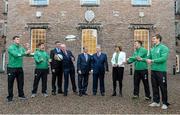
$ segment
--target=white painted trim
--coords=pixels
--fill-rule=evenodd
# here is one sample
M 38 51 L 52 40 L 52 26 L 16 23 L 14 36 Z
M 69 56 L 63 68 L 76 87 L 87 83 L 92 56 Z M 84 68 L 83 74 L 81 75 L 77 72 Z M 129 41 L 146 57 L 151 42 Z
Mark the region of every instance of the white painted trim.
M 149 55 L 150 49 L 150 30 L 148 30 L 148 54 L 146 55 Z
M 32 49 L 32 30 L 31 28 L 30 32 L 31 44 L 30 43 L 31 47 L 31 51 Z
M 143 4 L 136 4 L 135 1 L 136 0 L 131 0 L 131 4 L 133 5 L 151 5 L 152 4 L 152 0 L 148 0 L 149 3 Z
M 94 2 L 90 0 L 80 0 L 80 4 L 81 6 L 85 6 L 98 5 L 99 7 L 100 3 L 100 0 L 97 0 Z
M 176 72 L 180 72 L 180 61 L 179 63 L 180 60 L 179 55 L 176 55 L 176 63 L 177 61 L 176 66 Z
M 2 60 L 3 62 L 2 66 L 2 70 L 5 71 L 5 61 L 6 57 L 5 59 L 6 53 L 4 51 L 3 56 L 3 60 Z
M 38 5 L 37 6 L 49 5 L 49 0 L 47 0 L 47 4 L 37 4 L 33 1 L 35 0 L 29 0 L 30 5 L 36 5 L 34 6 Z

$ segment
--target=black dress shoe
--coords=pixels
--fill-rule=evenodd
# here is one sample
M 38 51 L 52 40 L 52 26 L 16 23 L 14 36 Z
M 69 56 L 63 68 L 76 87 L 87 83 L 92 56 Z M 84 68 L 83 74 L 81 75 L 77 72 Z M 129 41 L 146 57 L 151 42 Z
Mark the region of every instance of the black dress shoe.
M 116 92 L 115 91 L 112 95 L 112 96 L 116 96 Z
M 64 93 L 64 96 L 67 96 L 67 93 Z
M 96 92 L 93 92 L 94 97 L 96 94 Z
M 82 96 L 84 95 L 81 93 L 79 93 L 80 98 Z
M 58 94 L 63 94 L 65 92 L 61 91 L 58 91 Z
M 120 93 L 119 96 L 122 97 L 123 97 L 122 93 Z
M 105 96 L 105 94 L 103 93 L 101 93 L 101 96 Z
M 87 96 L 89 94 L 86 93 L 84 93 L 82 94 Z
M 52 92 L 52 95 L 56 95 L 56 92 Z
M 13 98 L 6 98 L 7 100 L 7 102 L 12 102 L 13 100 Z
M 73 91 L 74 94 L 78 94 L 78 92 L 77 91 Z

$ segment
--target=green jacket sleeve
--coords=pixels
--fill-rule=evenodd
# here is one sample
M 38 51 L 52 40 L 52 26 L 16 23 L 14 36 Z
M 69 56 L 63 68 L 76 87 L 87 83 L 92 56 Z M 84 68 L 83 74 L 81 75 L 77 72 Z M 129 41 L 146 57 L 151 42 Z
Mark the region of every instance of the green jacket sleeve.
M 159 58 L 153 60 L 155 64 L 156 63 L 162 63 L 166 61 L 167 61 L 169 53 L 169 49 L 166 47 L 164 47 L 161 49 L 160 56 Z
M 38 54 L 38 52 L 35 52 L 34 57 L 35 62 L 38 63 L 42 62 L 43 61 Z
M 129 56 L 128 63 L 128 64 L 132 63 L 136 61 L 137 61 L 136 58 L 136 56 L 134 52 L 133 54 L 130 58 Z
M 49 63 L 50 57 L 50 56 L 47 52 L 47 60 Z

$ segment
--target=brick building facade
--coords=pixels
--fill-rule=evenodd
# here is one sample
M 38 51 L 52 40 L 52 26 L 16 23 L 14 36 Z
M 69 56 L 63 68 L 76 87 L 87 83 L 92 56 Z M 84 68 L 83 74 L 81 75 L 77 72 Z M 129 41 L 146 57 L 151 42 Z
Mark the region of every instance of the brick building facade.
M 175 17 L 174 12 L 174 0 L 147 0 L 149 3 L 133 3 L 136 1 L 142 1 L 140 0 L 101 0 L 99 6 L 91 7 L 82 7 L 79 0 L 41 0 L 43 4 L 33 3 L 37 0 L 10 0 L 8 7 L 9 7 L 8 11 L 7 46 L 11 43 L 11 38 L 15 35 L 20 35 L 23 43 L 28 42 L 31 44 L 31 48 L 33 49 L 36 47 L 36 43 L 40 41 L 46 41 L 47 45 L 48 51 L 54 47 L 54 42 L 58 40 L 68 45 L 68 47 L 74 54 L 76 56 L 80 53 L 82 48 L 84 44 L 89 45 L 89 47 L 93 47 L 100 43 L 104 52 L 107 52 L 109 64 L 110 64 L 110 60 L 114 51 L 113 44 L 121 44 L 128 57 L 132 54 L 133 50 L 133 42 L 135 39 L 139 39 L 143 40 L 146 48 L 149 49 L 151 46 L 151 38 L 154 34 L 159 33 L 163 36 L 163 41 L 170 49 L 170 54 L 168 62 L 168 72 L 172 74 L 173 66 L 175 63 L 175 54 L 176 56 L 175 47 L 175 26 L 174 22 Z M 75 41 L 69 42 L 64 39 L 67 35 L 75 35 L 78 39 Z M 90 12 L 87 17 L 91 21 L 87 22 L 84 17 L 87 10 L 91 11 Z M 129 66 L 127 66 L 125 70 L 129 70 Z M 47 4 L 43 2 L 47 1 Z M 92 18 L 95 16 L 95 19 Z

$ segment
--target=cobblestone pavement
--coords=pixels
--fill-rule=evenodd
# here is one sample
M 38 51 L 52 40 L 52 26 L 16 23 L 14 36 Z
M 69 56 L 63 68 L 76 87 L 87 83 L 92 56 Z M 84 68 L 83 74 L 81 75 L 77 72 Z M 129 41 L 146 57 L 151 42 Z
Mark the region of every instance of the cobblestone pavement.
M 141 113 L 148 114 L 146 113 L 157 114 L 159 113 L 164 114 L 171 114 L 173 113 L 180 114 L 180 75 L 172 76 L 174 75 L 168 75 L 168 93 L 170 105 L 168 110 L 161 110 L 160 107 L 154 108 L 148 107 L 149 101 L 144 101 L 144 90 L 141 82 L 140 98 L 136 100 L 131 100 L 133 87 L 132 86 L 133 81 L 133 77 L 125 73 L 123 83 L 123 97 L 115 96 L 117 97 L 111 97 L 112 91 L 112 80 L 110 72 L 106 74 L 105 83 L 106 90 L 106 94 L 103 98 L 99 93 L 97 96 L 93 96 L 91 91 L 92 87 L 92 78 L 90 75 L 88 90 L 88 96 L 79 97 L 78 95 L 73 94 L 71 88 L 67 97 L 60 95 L 53 96 L 49 93 L 51 93 L 51 75 L 48 76 L 48 89 L 49 97 L 43 97 L 41 93 L 41 87 L 39 83 L 38 97 L 34 98 L 30 98 L 33 80 L 33 69 L 25 68 L 25 88 L 24 86 L 25 93 L 29 100 L 24 101 L 17 99 L 17 92 L 16 81 L 14 87 L 14 101 L 10 103 L 6 102 L 5 98 L 7 95 L 7 79 L 5 74 L 0 74 L 0 114 L 13 113 L 19 114 L 28 113 L 39 113 L 37 114 L 44 113 L 74 113 L 78 114 L 82 113 L 89 114 L 95 114 L 99 113 L 103 114 L 107 113 L 112 114 L 127 113 L 131 114 L 132 113 Z

